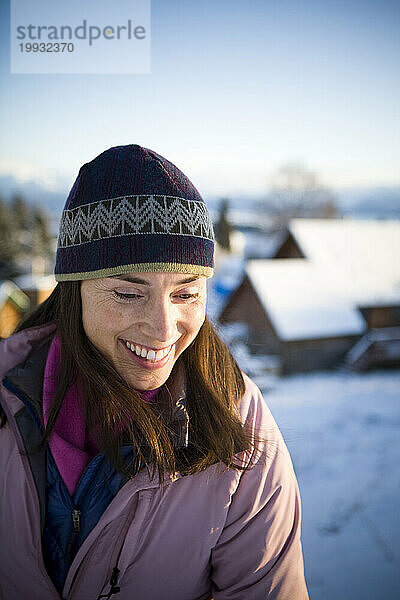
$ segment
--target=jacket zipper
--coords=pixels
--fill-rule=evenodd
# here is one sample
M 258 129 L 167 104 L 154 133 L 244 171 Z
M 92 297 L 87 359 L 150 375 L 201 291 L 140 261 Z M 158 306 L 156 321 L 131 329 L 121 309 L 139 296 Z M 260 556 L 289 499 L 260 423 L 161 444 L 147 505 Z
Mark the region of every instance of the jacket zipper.
M 72 515 L 73 532 L 66 550 L 66 558 L 69 563 L 73 562 L 72 561 L 72 555 L 73 547 L 76 537 L 80 530 L 80 519 L 81 511 L 76 507 L 72 510 L 71 517 Z

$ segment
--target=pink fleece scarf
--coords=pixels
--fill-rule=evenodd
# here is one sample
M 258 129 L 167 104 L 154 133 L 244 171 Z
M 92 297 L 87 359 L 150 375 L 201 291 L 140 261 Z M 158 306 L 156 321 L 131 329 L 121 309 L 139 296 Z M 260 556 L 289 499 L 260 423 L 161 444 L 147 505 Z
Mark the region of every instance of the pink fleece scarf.
M 95 442 L 87 429 L 79 400 L 81 393 L 79 382 L 70 387 L 65 397 L 54 428 L 49 439 L 49 446 L 61 476 L 64 481 L 71 496 L 72 496 L 81 474 L 92 459 L 99 452 Z M 45 368 L 43 390 L 43 413 L 45 426 L 47 425 L 48 417 L 56 391 L 58 379 L 58 372 L 61 359 L 61 342 L 59 337 L 56 333 L 50 346 Z M 142 392 L 142 398 L 146 401 L 150 401 L 158 394 L 158 389 Z

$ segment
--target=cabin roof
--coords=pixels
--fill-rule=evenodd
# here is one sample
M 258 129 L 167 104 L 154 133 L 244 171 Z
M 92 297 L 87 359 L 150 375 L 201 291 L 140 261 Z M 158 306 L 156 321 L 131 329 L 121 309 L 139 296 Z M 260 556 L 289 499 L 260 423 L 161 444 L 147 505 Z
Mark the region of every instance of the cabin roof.
M 289 225 L 289 230 L 307 260 L 333 279 L 335 287 L 341 289 L 341 294 L 359 306 L 376 306 L 400 304 L 400 221 L 336 219 L 293 219 Z
M 305 259 L 268 259 L 248 261 L 246 271 L 249 279 L 272 323 L 278 336 L 285 341 L 358 335 L 363 333 L 366 328 L 366 324 L 362 316 L 352 302 L 342 296 L 329 275 Z
M 358 308 L 400 305 L 400 221 L 357 221 L 349 219 L 292 219 L 288 229 L 305 258 L 284 258 L 247 261 L 246 272 L 279 337 L 284 341 L 360 335 L 366 328 L 366 324 Z

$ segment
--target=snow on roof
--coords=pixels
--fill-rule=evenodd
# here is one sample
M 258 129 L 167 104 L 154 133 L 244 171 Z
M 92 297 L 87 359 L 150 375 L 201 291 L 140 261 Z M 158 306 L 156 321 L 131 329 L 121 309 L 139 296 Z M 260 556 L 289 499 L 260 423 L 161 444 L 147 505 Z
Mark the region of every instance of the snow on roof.
M 54 288 L 56 284 L 55 280 L 54 275 L 33 275 L 29 273 L 28 274 L 22 275 L 14 279 L 16 283 L 21 289 L 28 291 L 29 290 L 48 290 Z
M 293 219 L 289 225 L 289 229 L 306 258 L 248 261 L 247 273 L 255 290 L 266 309 L 281 339 L 290 340 L 360 334 L 367 327 L 357 307 L 400 304 L 400 221 L 358 221 L 347 219 Z
M 357 309 L 347 298 L 342 296 L 334 280 L 329 273 L 314 265 L 305 259 L 267 259 L 265 260 L 252 260 L 247 263 L 246 272 L 260 300 L 267 312 L 279 337 L 285 341 L 343 336 L 350 335 L 358 335 L 364 332 L 366 328 L 366 323 Z
M 2 305 L 13 291 L 14 291 L 17 286 L 12 282 L 7 280 L 8 281 L 0 281 L 0 308 Z
M 379 305 L 400 303 L 400 221 L 333 219 L 293 219 L 289 225 L 289 229 L 307 259 L 328 273 L 342 290 L 343 294 L 358 305 Z
M 245 237 L 245 243 L 244 254 L 248 259 L 257 258 L 269 258 L 274 256 L 286 238 L 287 236 L 287 231 L 281 230 L 271 235 L 266 235 L 265 232 L 248 232 Z
M 386 349 L 389 350 L 390 346 L 389 347 L 390 342 L 394 342 L 393 347 L 398 357 L 399 351 L 400 331 L 400 327 L 385 327 L 381 329 L 373 329 L 366 333 L 349 351 L 346 356 L 346 363 L 349 365 L 356 363 L 367 351 L 373 344 L 381 342 L 386 342 Z
M 29 307 L 29 300 L 28 298 L 15 283 L 9 280 L 4 281 L 0 281 L 0 308 L 7 299 L 11 300 L 22 310 L 27 310 Z

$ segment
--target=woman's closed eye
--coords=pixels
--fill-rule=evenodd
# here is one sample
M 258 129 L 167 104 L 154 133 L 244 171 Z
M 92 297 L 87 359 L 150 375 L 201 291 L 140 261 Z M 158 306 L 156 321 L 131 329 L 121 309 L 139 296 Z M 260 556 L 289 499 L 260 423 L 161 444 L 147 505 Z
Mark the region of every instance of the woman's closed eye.
M 113 293 L 115 297 L 121 300 L 127 301 L 138 300 L 143 298 L 144 296 L 140 294 L 136 293 L 131 293 L 119 292 L 114 289 Z M 200 294 L 198 292 L 194 293 L 184 292 L 183 293 L 179 293 L 173 296 L 175 299 L 187 302 L 198 299 Z
M 124 300 L 133 300 L 143 298 L 143 296 L 139 294 L 131 293 L 122 293 L 115 290 L 114 291 L 114 295 L 118 298 Z
M 199 293 L 181 293 L 176 296 L 176 297 L 183 300 L 187 300 L 196 299 L 199 297 Z

